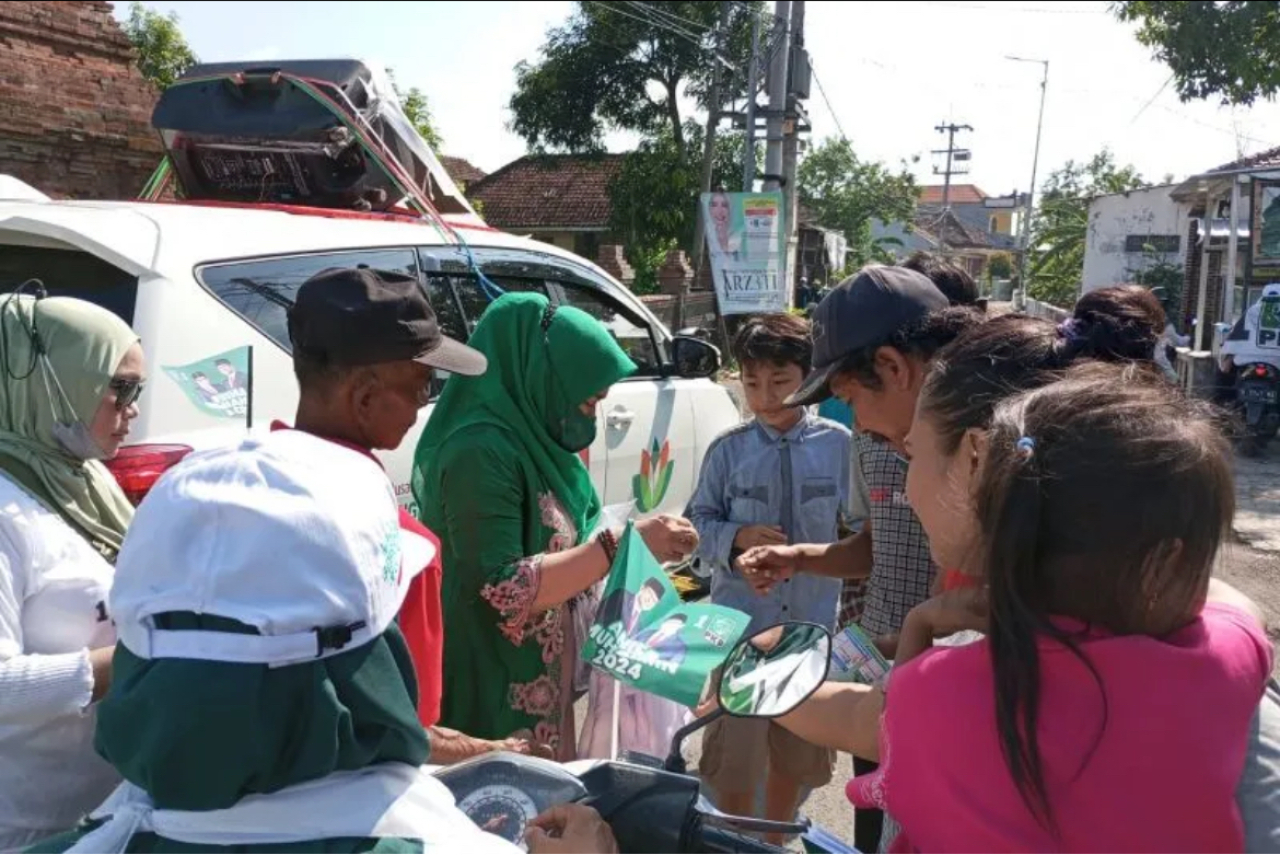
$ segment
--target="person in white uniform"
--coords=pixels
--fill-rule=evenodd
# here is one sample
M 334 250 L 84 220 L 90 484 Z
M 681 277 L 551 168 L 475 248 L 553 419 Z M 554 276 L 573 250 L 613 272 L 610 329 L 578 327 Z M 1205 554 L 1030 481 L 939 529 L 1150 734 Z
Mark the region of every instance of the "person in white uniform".
M 450 791 L 422 765 L 428 756 L 428 739 L 418 717 L 414 664 L 396 619 L 414 577 L 433 560 L 429 540 L 403 541 L 395 496 L 382 468 L 367 454 L 300 431 L 279 431 L 232 446 L 193 454 L 164 476 L 141 505 L 119 557 L 110 604 L 120 638 L 115 655 L 116 679 L 100 706 L 95 744 L 126 780 L 75 830 L 39 843 L 31 852 L 424 852 L 517 853 L 516 844 L 483 831 L 456 807 Z M 532 835 L 530 851 L 599 852 L 613 849 L 613 839 L 595 812 L 573 806 L 532 821 L 533 830 L 550 826 L 557 836 Z
M 129 501 L 100 461 L 113 457 L 129 431 L 143 383 L 143 355 L 137 335 L 116 315 L 83 300 L 0 295 L 0 851 L 10 851 L 75 823 L 118 784 L 118 774 L 93 751 L 94 704 L 109 687 L 114 636 L 107 601 L 115 559 L 133 512 Z

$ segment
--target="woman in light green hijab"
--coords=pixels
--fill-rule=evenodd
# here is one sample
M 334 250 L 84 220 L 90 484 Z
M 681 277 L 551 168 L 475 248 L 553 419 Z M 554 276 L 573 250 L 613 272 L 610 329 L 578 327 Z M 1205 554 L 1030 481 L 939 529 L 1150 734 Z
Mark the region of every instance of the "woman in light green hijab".
M 612 385 L 634 374 L 635 366 L 602 324 L 576 307 L 554 307 L 540 294 L 508 294 L 492 303 L 468 343 L 488 357 L 488 371 L 479 377 L 451 377 L 424 431 L 415 455 L 413 487 L 424 523 L 442 539 L 445 642 L 441 724 L 487 739 L 505 738 L 518 731 L 532 731 L 536 741 L 554 749 L 558 760 L 574 759 L 572 677 L 582 639 L 576 639 L 568 607 L 608 572 L 615 539 L 589 540 L 602 510 L 588 471 L 578 454 L 592 445 L 597 427 L 596 406 Z M 637 528 L 659 560 L 674 560 L 696 549 L 697 534 L 687 521 L 662 516 L 641 522 Z
M 143 382 L 143 356 L 137 335 L 118 316 L 85 301 L 0 294 L 0 508 L 0 688 L 0 852 L 73 825 L 117 784 L 119 775 L 93 752 L 94 705 L 109 686 L 115 635 L 105 603 L 113 578 L 113 564 L 133 512 L 130 503 L 100 461 L 113 457 L 128 433 Z

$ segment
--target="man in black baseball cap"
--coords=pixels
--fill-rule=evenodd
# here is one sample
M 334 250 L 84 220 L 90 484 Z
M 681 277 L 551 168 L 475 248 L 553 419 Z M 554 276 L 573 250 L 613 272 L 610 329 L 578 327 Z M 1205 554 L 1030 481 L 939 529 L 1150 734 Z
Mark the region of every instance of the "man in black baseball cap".
M 739 558 L 738 569 L 763 588 L 801 572 L 867 582 L 864 587 L 852 585 L 845 590 L 862 603 L 852 615 L 863 630 L 891 648 L 908 611 L 928 598 L 935 573 L 927 538 L 905 498 L 905 472 L 896 452 L 911 427 L 918 397 L 934 355 L 966 329 L 981 322 L 981 315 L 971 307 L 958 306 L 924 273 L 904 267 L 871 266 L 841 283 L 825 297 L 813 313 L 814 369 L 789 403 L 810 405 L 835 395 L 851 405 L 860 434 L 855 437 L 851 502 L 865 519 L 861 532 L 835 543 L 758 547 Z M 855 846 L 861 851 L 876 851 L 880 844 L 882 816 L 879 811 L 859 810 L 855 820 Z M 850 710 L 841 706 L 831 720 L 854 721 L 858 698 L 840 695 L 835 704 L 852 703 Z M 855 757 L 856 774 L 874 772 L 875 765 Z M 972 303 L 977 290 L 964 289 L 953 301 Z M 955 271 L 932 265 L 939 275 L 953 275 Z
M 792 406 L 816 404 L 834 395 L 853 407 L 858 430 L 881 436 L 898 445 L 911 427 L 916 400 L 933 354 L 974 320 L 973 313 L 962 310 L 946 313 L 950 301 L 924 274 L 903 267 L 869 266 L 832 289 L 813 312 L 812 324 L 814 341 L 813 370 L 787 403 Z
M 414 276 L 360 267 L 323 270 L 301 285 L 288 316 L 289 335 L 293 346 L 294 367 L 301 389 L 298 425 L 371 449 L 397 448 L 428 401 L 435 370 L 470 376 L 482 374 L 487 366 L 485 356 L 443 335 L 422 285 Z
M 475 376 L 488 368 L 484 355 L 443 335 L 424 290 L 415 276 L 360 267 L 323 270 L 301 285 L 287 319 L 300 395 L 295 428 L 330 440 L 373 458 L 373 450 L 398 448 L 428 401 L 436 371 Z M 402 507 L 400 521 L 403 560 L 420 557 L 425 562 L 408 591 L 397 622 L 417 675 L 419 719 L 428 732 L 431 763 L 445 765 L 491 751 L 532 752 L 532 743 L 526 739 L 484 740 L 436 726 L 440 711 L 443 639 L 439 539 Z M 272 429 L 288 429 L 287 425 L 276 423 Z

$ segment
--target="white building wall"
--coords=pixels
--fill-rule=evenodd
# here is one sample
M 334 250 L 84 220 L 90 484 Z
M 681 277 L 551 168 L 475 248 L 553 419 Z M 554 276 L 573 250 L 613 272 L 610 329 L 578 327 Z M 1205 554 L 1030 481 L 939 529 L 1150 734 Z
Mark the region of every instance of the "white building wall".
M 1173 185 L 1163 185 L 1155 187 L 1099 197 L 1090 202 L 1082 285 L 1083 292 L 1133 281 L 1135 273 L 1154 262 L 1160 260 L 1181 266 L 1187 249 L 1188 207 L 1172 200 L 1169 195 Z M 1127 247 L 1129 237 L 1147 238 L 1153 236 L 1177 236 L 1177 251 L 1155 255 Z

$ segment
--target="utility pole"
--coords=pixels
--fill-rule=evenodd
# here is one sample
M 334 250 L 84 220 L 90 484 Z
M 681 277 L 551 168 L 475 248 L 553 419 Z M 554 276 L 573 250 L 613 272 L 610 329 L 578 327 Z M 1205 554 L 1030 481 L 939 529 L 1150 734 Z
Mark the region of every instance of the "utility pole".
M 1014 308 L 1020 310 L 1025 306 L 1026 286 L 1026 270 L 1037 176 L 1038 162 L 1042 131 L 1049 65 L 1047 60 L 1028 59 L 1009 55 L 1006 59 L 1017 62 L 1042 64 L 1043 70 L 1040 100 L 1030 186 L 1027 193 L 1026 216 L 1026 226 L 1023 232 L 1022 250 L 1020 254 L 1019 265 L 1018 287 L 1013 294 Z
M 788 57 L 787 112 L 784 121 L 784 136 L 782 156 L 784 207 L 786 214 L 785 226 L 787 233 L 785 268 L 789 304 L 794 304 L 794 289 L 798 273 L 797 261 L 798 247 L 798 189 L 796 179 L 797 173 L 802 112 L 800 100 L 808 97 L 808 62 L 804 44 L 805 0 L 792 0 L 790 29 L 791 35 Z
M 775 0 L 775 26 L 777 37 L 774 41 L 768 75 L 768 112 L 764 190 L 779 190 L 782 182 L 783 129 L 787 98 L 788 71 L 790 55 L 790 22 L 791 0 Z
M 955 137 L 957 133 L 965 131 L 973 132 L 973 127 L 966 124 L 944 123 L 935 127 L 937 132 L 946 134 L 948 139 L 947 148 L 943 150 L 934 150 L 934 155 L 945 155 L 945 166 L 940 169 L 934 166 L 934 173 L 944 176 L 942 211 L 937 237 L 941 248 L 945 251 L 946 245 L 945 235 L 946 217 L 950 207 L 949 203 L 951 179 L 953 174 L 968 174 L 968 164 L 971 154 L 969 149 L 957 149 L 955 145 Z M 955 163 L 964 163 L 964 167 L 957 167 Z
M 753 192 L 756 171 L 755 150 L 756 97 L 759 86 L 759 65 L 760 26 L 759 15 L 751 10 L 751 55 L 749 63 L 745 110 L 745 143 L 743 157 L 743 171 L 742 192 Z
M 707 106 L 708 113 L 704 136 L 704 145 L 701 180 L 701 193 L 709 193 L 712 188 L 716 136 L 721 114 L 721 91 L 723 52 L 727 32 L 731 6 L 731 0 L 721 2 L 719 24 L 715 36 L 712 77 Z M 705 253 L 705 236 L 704 207 L 699 199 L 696 214 L 693 267 L 696 273 L 700 273 Z

